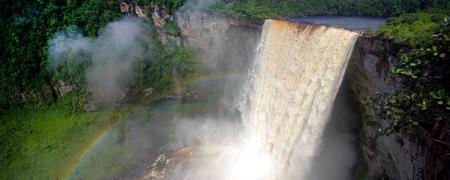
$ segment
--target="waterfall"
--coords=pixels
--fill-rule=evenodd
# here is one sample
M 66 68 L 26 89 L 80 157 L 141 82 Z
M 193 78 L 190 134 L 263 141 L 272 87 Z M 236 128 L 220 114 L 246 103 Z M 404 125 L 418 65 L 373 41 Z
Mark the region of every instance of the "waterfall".
M 274 166 L 278 179 L 290 165 L 294 153 L 302 160 L 301 169 L 306 173 L 311 166 L 313 159 L 317 155 L 325 125 L 329 120 L 332 107 L 344 75 L 349 57 L 358 35 L 356 32 L 331 27 L 302 24 L 278 20 L 266 20 L 264 26 L 256 58 L 250 73 L 249 87 L 245 93 L 247 97 L 242 110 L 244 125 L 250 136 L 251 141 L 255 143 L 259 151 L 267 152 L 275 164 Z M 307 179 L 307 177 L 301 177 L 298 179 Z

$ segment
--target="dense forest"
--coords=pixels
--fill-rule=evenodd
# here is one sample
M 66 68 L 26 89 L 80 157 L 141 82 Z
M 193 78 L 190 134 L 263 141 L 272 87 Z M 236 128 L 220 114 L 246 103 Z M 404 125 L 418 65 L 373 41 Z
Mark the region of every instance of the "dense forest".
M 120 17 L 120 13 L 114 2 L 92 1 L 80 2 L 82 1 L 55 1 L 51 2 L 39 1 L 34 2 L 22 1 L 9 1 L 4 3 L 1 16 L 1 25 L 4 27 L 1 33 L 3 54 L 1 54 L 2 62 L 0 66 L 1 87 L 0 102 L 2 109 L 17 105 L 24 104 L 43 106 L 46 104 L 56 101 L 56 95 L 51 92 L 52 87 L 51 78 L 47 72 L 47 55 L 48 43 L 53 35 L 55 33 L 62 30 L 70 25 L 79 25 L 88 36 L 95 36 L 101 27 L 107 23 Z M 24 96 L 29 92 L 33 92 L 32 98 Z
M 422 9 L 433 8 L 446 9 L 450 9 L 450 2 L 446 0 L 373 0 L 220 0 L 213 8 L 218 10 L 235 16 L 255 19 L 259 19 L 279 17 L 292 17 L 318 15 L 351 15 L 374 16 L 382 16 L 384 17 L 397 16 L 401 14 L 415 12 Z
M 111 21 L 116 20 L 120 17 L 119 7 L 115 1 L 102 1 L 91 0 L 87 1 L 38 1 L 30 3 L 19 1 L 9 1 L 4 3 L 0 22 L 4 30 L 1 33 L 2 43 L 0 48 L 3 50 L 1 56 L 3 60 L 0 66 L 0 110 L 18 105 L 45 106 L 56 101 L 58 97 L 52 87 L 56 84 L 52 79 L 52 73 L 47 72 L 47 56 L 49 42 L 55 33 L 74 25 L 78 26 L 87 37 L 95 37 L 101 28 Z M 226 0 L 215 3 L 212 9 L 240 17 L 262 19 L 260 18 L 314 15 L 357 15 L 380 16 L 394 16 L 405 13 L 417 11 L 421 9 L 437 7 L 445 9 L 450 7 L 449 1 L 441 0 L 415 1 L 337 1 L 329 0 L 325 1 L 291 0 L 284 1 L 262 0 L 236 0 L 232 1 Z M 181 0 L 157 0 L 155 4 L 164 5 L 172 13 L 185 2 Z M 166 25 L 167 32 L 177 35 L 179 33 L 173 22 Z M 418 29 L 431 28 L 426 26 L 416 26 L 414 32 Z M 152 1 L 137 1 L 143 4 L 150 4 Z M 443 19 L 434 13 L 432 19 Z M 155 56 L 159 59 L 167 56 L 161 54 Z M 163 53 L 174 48 L 170 48 L 159 52 Z M 159 86 L 161 90 L 171 88 Z M 404 33 L 398 33 L 401 38 Z M 426 33 L 430 35 L 431 31 Z M 187 53 L 189 51 L 181 51 Z
M 2 49 L 0 69 L 0 109 L 7 109 L 18 106 L 44 107 L 56 102 L 59 97 L 54 87 L 60 77 L 69 84 L 75 83 L 79 88 L 76 95 L 71 101 L 84 101 L 79 99 L 87 94 L 82 87 L 83 70 L 89 62 L 82 64 L 71 64 L 69 69 L 62 69 L 63 71 L 54 72 L 48 69 L 48 48 L 52 39 L 57 32 L 63 31 L 74 26 L 86 37 L 95 37 L 107 23 L 118 19 L 122 16 L 116 1 L 104 1 L 90 0 L 88 1 L 38 1 L 29 3 L 24 1 L 9 1 L 4 3 L 3 10 L 1 14 L 1 24 L 4 28 L 1 32 Z M 139 77 L 147 77 L 139 81 L 155 88 L 155 92 L 162 93 L 172 90 L 170 79 L 173 64 L 177 63 L 181 65 L 180 60 L 191 62 L 193 52 L 174 46 L 165 46 L 159 43 L 155 35 L 151 35 L 155 40 L 154 53 L 141 60 L 141 71 Z M 178 67 L 183 72 L 189 73 L 193 70 L 187 62 L 186 67 Z M 80 108 L 80 104 L 73 102 L 74 109 Z M 159 68 L 158 75 L 153 71 L 157 67 L 165 67 Z M 147 25 L 152 26 L 151 20 L 146 20 Z M 149 59 L 155 59 L 150 66 Z M 181 5 L 175 3 L 176 8 Z
M 392 77 L 401 78 L 405 88 L 394 94 L 386 104 L 387 114 L 392 123 L 391 130 L 398 131 L 425 131 L 433 136 L 439 134 L 449 127 L 447 120 L 450 118 L 450 102 L 449 73 L 450 63 L 448 62 L 450 51 L 450 11 L 436 11 L 434 10 L 402 15 L 398 17 L 388 19 L 387 24 L 382 27 L 375 35 L 381 37 L 390 39 L 399 44 L 404 46 L 399 55 L 399 62 L 392 71 Z
M 120 22 L 122 18 L 134 22 L 132 15 L 121 13 L 119 3 L 115 1 L 90 0 L 86 1 L 76 0 L 60 0 L 40 1 L 2 1 L 0 24 L 3 28 L 0 34 L 0 58 L 0 145 L 0 179 L 8 179 L 14 177 L 21 179 L 37 178 L 42 179 L 58 179 L 65 175 L 68 166 L 73 163 L 92 138 L 98 136 L 101 129 L 107 128 L 125 116 L 133 107 L 125 105 L 107 105 L 95 108 L 95 112 L 86 112 L 86 106 L 89 100 L 93 99 L 93 92 L 88 88 L 86 72 L 95 62 L 95 54 L 64 55 L 65 59 L 53 67 L 49 53 L 53 43 L 58 36 L 72 38 L 78 38 L 90 43 L 98 41 L 98 36 L 107 32 L 111 22 Z M 134 76 L 136 80 L 129 84 L 131 93 L 137 93 L 142 96 L 144 90 L 148 89 L 151 98 L 168 95 L 174 91 L 174 71 L 183 85 L 194 77 L 197 68 L 193 51 L 176 45 L 168 44 L 164 45 L 158 39 L 151 19 L 137 20 L 139 25 L 146 27 L 146 31 L 140 36 L 150 38 L 145 40 L 135 40 L 143 51 L 132 67 L 136 72 Z M 63 93 L 61 89 L 63 84 L 68 91 Z M 149 5 L 151 1 L 144 1 L 140 2 Z M 175 8 L 181 4 L 174 4 Z M 156 1 L 161 4 L 166 2 Z
M 59 179 L 64 169 L 63 165 L 72 163 L 77 159 L 68 155 L 78 153 L 82 145 L 88 143 L 88 138 L 97 135 L 96 129 L 110 126 L 123 117 L 134 107 L 133 105 L 107 106 L 95 112 L 86 112 L 85 104 L 92 95 L 86 84 L 85 70 L 92 65 L 92 57 L 87 56 L 81 61 L 71 61 L 54 69 L 50 68 L 49 50 L 53 38 L 59 33 L 69 33 L 74 29 L 88 39 L 93 39 L 99 36 L 107 24 L 129 15 L 121 14 L 119 2 L 114 0 L 65 0 L 33 1 L 18 0 L 14 1 L 2 1 L 0 16 L 0 60 L 0 179 L 14 176 L 23 179 L 38 177 L 45 179 Z M 432 134 L 435 129 L 447 126 L 450 118 L 449 60 L 450 30 L 450 1 L 445 0 L 282 0 L 220 0 L 211 7 L 212 10 L 241 18 L 256 19 L 305 16 L 312 15 L 354 15 L 390 17 L 385 25 L 376 32 L 366 32 L 372 36 L 391 40 L 404 47 L 400 55 L 400 62 L 392 72 L 392 76 L 402 78 L 406 88 L 398 92 L 385 103 L 385 111 L 392 121 L 390 132 L 417 130 L 426 130 Z M 151 46 L 146 47 L 149 52 L 137 61 L 137 82 L 129 85 L 139 92 L 151 87 L 155 97 L 171 94 L 175 90 L 174 74 L 178 75 L 183 83 L 187 83 L 197 75 L 199 67 L 196 61 L 195 51 L 175 44 L 162 44 L 156 34 L 153 22 L 150 18 L 142 21 L 150 31 L 146 32 L 150 38 Z M 186 0 L 141 0 L 136 2 L 148 7 L 152 2 L 165 7 L 172 15 Z M 165 32 L 178 37 L 181 33 L 174 21 L 169 21 L 165 27 Z M 72 85 L 74 90 L 63 96 L 57 87 L 62 82 Z

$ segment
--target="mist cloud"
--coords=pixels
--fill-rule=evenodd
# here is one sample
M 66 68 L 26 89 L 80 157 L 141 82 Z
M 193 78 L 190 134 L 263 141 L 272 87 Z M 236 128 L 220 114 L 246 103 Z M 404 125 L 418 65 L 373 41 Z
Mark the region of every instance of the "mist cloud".
M 151 57 L 152 42 L 150 37 L 150 33 L 143 22 L 139 19 L 127 17 L 121 20 L 109 23 L 99 34 L 97 38 L 88 38 L 83 36 L 81 32 L 72 28 L 55 35 L 51 42 L 49 49 L 49 65 L 51 69 L 60 65 L 65 61 L 81 61 L 86 58 L 92 63 L 86 71 L 85 76 L 89 91 L 93 93 L 99 104 L 107 104 L 114 103 L 123 99 L 127 92 L 127 88 L 133 81 L 136 75 L 136 63 L 143 59 Z

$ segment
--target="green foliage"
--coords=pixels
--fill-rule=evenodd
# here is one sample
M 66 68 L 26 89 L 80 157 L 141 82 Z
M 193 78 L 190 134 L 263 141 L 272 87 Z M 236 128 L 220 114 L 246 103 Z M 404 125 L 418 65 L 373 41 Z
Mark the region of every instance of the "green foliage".
M 164 6 L 168 11 L 171 14 L 175 13 L 176 10 L 184 4 L 186 0 L 138 0 L 137 2 L 143 3 L 146 4 L 156 3 L 159 6 Z
M 164 5 L 169 9 L 169 13 L 173 14 L 176 10 L 176 9 L 180 7 L 184 4 L 185 0 L 156 0 L 156 3 L 160 5 Z
M 141 87 L 149 88 L 153 88 L 154 91 L 159 94 L 166 94 L 174 91 L 175 89 L 176 79 L 184 85 L 188 84 L 195 76 L 197 72 L 197 65 L 194 59 L 194 55 L 192 50 L 186 48 L 180 47 L 174 45 L 170 46 L 164 46 L 160 44 L 157 49 L 158 49 L 156 56 L 152 59 L 143 62 L 140 66 L 140 75 L 139 82 L 141 83 Z
M 417 46 L 422 45 L 429 42 L 432 37 L 433 33 L 439 26 L 444 21 L 445 17 L 450 15 L 450 11 L 436 10 L 429 10 L 425 11 L 416 13 L 404 14 L 398 17 L 389 18 L 386 23 L 386 25 L 382 26 L 376 34 L 376 35 L 386 37 L 384 38 L 393 39 L 397 43 L 404 44 L 412 46 Z
M 51 75 L 51 84 L 54 84 L 56 87 L 61 88 L 61 85 L 70 86 L 71 91 L 64 95 L 58 97 L 58 102 L 65 105 L 70 108 L 74 111 L 83 111 L 84 104 L 89 95 L 87 91 L 85 75 L 86 71 L 92 63 L 90 57 L 85 57 L 78 55 L 74 57 L 67 57 L 67 59 L 60 60 L 57 65 L 50 66 L 49 71 Z M 59 94 L 62 92 L 56 92 Z
M 48 43 L 53 34 L 71 25 L 76 25 L 82 28 L 88 36 L 95 36 L 100 28 L 104 26 L 106 23 L 119 17 L 120 15 L 117 4 L 113 1 L 88 0 L 86 1 L 75 0 L 65 1 L 61 0 L 43 1 L 28 1 L 20 0 L 3 2 L 0 23 L 2 30 L 0 33 L 1 48 L 2 52 L 0 55 L 1 60 L 0 65 L 0 109 L 15 105 L 26 104 L 33 106 L 40 104 L 47 104 L 55 100 L 50 78 L 47 73 L 47 51 Z
M 379 16 L 396 16 L 405 13 L 418 11 L 418 10 L 432 7 L 446 9 L 450 9 L 450 2 L 445 0 L 413 0 L 409 1 L 399 0 L 356 0 L 279 0 L 221 0 L 211 8 L 236 16 L 257 19 L 261 19 L 281 17 L 294 17 L 314 15 L 356 15 Z
M 97 137 L 102 130 L 124 116 L 126 110 L 118 112 L 114 110 L 90 113 L 83 113 L 80 109 L 83 105 L 88 94 L 86 88 L 85 70 L 92 64 L 90 57 L 78 56 L 74 57 L 68 56 L 55 66 L 50 66 L 47 57 L 47 53 L 50 41 L 55 33 L 75 25 L 89 37 L 94 37 L 107 23 L 120 17 L 119 7 L 116 1 L 89 0 L 85 1 L 75 0 L 28 1 L 20 0 L 3 2 L 0 23 L 2 30 L 0 34 L 0 99 L 0 179 L 62 179 L 66 175 L 68 168 L 78 161 L 83 151 L 93 138 Z M 157 93 L 170 93 L 173 89 L 176 80 L 187 84 L 196 72 L 196 66 L 192 52 L 188 49 L 174 46 L 165 46 L 158 44 L 156 49 L 148 49 L 157 53 L 153 56 L 149 57 L 139 65 L 139 82 L 144 87 L 153 87 Z M 57 89 L 53 88 L 61 81 L 71 86 L 72 91 L 62 97 L 58 97 L 56 105 Z M 176 1 L 157 1 L 161 3 L 169 3 L 169 8 L 182 6 L 182 0 Z M 169 27 L 173 33 L 179 34 L 178 29 L 174 27 Z
M 166 23 L 165 23 L 163 28 L 166 33 L 173 36 L 179 36 L 181 35 L 181 31 L 179 27 L 177 25 L 175 21 L 171 20 L 167 20 Z
M 300 7 L 298 2 L 292 0 L 282 1 L 260 0 L 235 0 L 230 3 L 220 2 L 211 7 L 216 10 L 230 14 L 234 16 L 247 18 L 254 19 L 263 19 L 275 17 L 300 16 L 310 13 L 307 9 L 314 4 L 314 0 L 301 6 Z
M 88 57 L 70 57 L 51 69 L 46 69 L 50 66 L 47 61 L 47 52 L 50 41 L 56 32 L 76 26 L 82 32 L 89 37 L 95 37 L 101 28 L 120 16 L 117 2 L 93 0 L 83 1 L 76 0 L 72 1 L 55 1 L 38 1 L 29 3 L 24 1 L 12 1 L 4 4 L 7 9 L 1 13 L 2 17 L 0 22 L 4 30 L 0 32 L 2 42 L 0 46 L 5 53 L 0 54 L 2 60 L 0 64 L 0 110 L 23 105 L 37 107 L 44 107 L 58 100 L 71 107 L 75 110 L 80 110 L 88 94 L 86 89 L 85 70 L 92 63 Z M 145 69 L 145 73 L 150 79 L 141 78 L 145 84 L 165 92 L 172 90 L 172 68 L 176 67 L 182 69 L 181 75 L 186 76 L 186 69 L 192 70 L 192 68 L 186 68 L 186 63 L 192 63 L 193 58 L 190 52 L 182 48 L 166 47 L 160 45 L 155 51 L 159 53 L 154 57 L 146 57 L 149 61 L 140 69 Z M 174 10 L 183 4 L 184 0 L 157 0 L 153 2 Z M 61 81 L 73 87 L 73 91 L 61 98 L 57 96 L 59 90 L 53 88 Z M 163 29 L 169 34 L 176 36 L 180 35 L 180 30 L 174 21 L 168 21 Z M 148 4 L 153 1 L 144 1 L 142 3 Z M 149 67 L 150 63 L 158 67 Z M 148 71 L 155 69 L 155 73 Z M 181 59 L 186 60 L 186 62 L 179 61 Z
M 449 60 L 450 50 L 450 27 L 448 16 L 441 25 L 434 32 L 426 42 L 417 45 L 409 51 L 405 51 L 401 53 L 399 64 L 392 70 L 394 77 L 401 78 L 405 88 L 392 96 L 387 104 L 387 114 L 392 122 L 391 130 L 396 131 L 416 129 L 421 129 L 429 132 L 434 131 L 438 124 L 446 126 L 450 117 L 450 64 Z
M 101 135 L 101 129 L 106 129 L 120 119 L 124 118 L 125 114 L 129 111 L 126 107 L 120 111 L 115 111 L 111 110 L 91 113 L 72 113 L 70 109 L 60 105 L 38 110 L 32 109 L 16 109 L 11 111 L 5 115 L 0 117 L 0 179 L 63 179 L 78 161 L 84 150 L 88 147 L 92 140 Z

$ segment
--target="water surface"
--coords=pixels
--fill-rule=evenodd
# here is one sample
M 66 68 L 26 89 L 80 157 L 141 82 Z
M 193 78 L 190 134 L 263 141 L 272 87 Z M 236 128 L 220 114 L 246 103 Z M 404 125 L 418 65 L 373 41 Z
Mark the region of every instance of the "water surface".
M 363 31 L 368 29 L 377 30 L 381 25 L 385 24 L 386 20 L 386 18 L 371 17 L 357 16 L 308 16 L 310 17 L 291 18 L 287 20 L 291 21 L 304 23 L 308 23 L 318 25 L 324 25 L 338 27 L 353 30 L 359 31 Z

